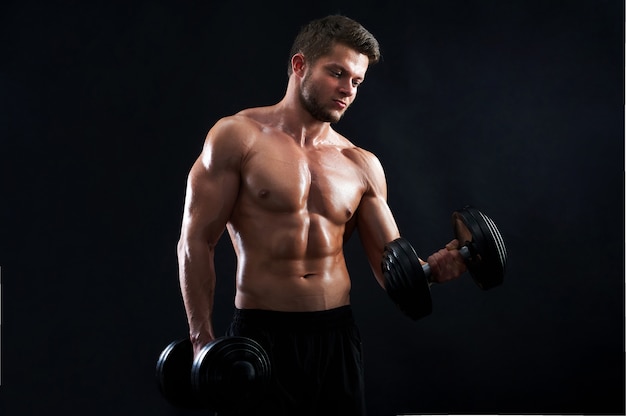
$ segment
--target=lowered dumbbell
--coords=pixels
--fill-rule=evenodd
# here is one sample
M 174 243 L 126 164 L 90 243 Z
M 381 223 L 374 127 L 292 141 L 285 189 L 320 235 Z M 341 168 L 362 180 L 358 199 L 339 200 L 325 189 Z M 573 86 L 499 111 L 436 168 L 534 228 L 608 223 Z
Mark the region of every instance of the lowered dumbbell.
M 502 284 L 505 271 L 507 255 L 505 243 L 496 225 L 491 219 L 475 208 L 467 206 L 461 210 L 453 212 L 452 221 L 455 237 L 462 246 L 459 251 L 466 263 L 468 270 L 476 283 L 481 289 L 486 290 Z M 429 264 L 421 265 L 418 256 L 409 242 L 401 237 L 391 242 L 386 245 L 381 266 L 385 280 L 385 288 L 389 296 L 400 309 L 411 318 L 416 320 L 432 313 L 432 301 L 430 292 L 431 274 Z
M 196 410 L 205 409 L 221 412 L 242 411 L 255 403 L 269 383 L 271 372 L 269 357 L 260 344 L 253 340 L 245 337 L 221 337 L 206 345 L 194 360 L 192 343 L 187 338 L 170 343 L 161 353 L 157 361 L 156 372 L 157 383 L 162 396 L 172 405 L 179 408 Z

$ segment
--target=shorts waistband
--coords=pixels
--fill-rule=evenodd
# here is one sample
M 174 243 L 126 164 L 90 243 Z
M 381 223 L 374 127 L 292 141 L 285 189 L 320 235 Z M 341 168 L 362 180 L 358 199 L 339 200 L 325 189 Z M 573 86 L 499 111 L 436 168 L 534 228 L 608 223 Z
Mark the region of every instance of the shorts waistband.
M 333 309 L 320 311 L 302 312 L 290 312 L 255 309 L 235 309 L 233 320 L 234 324 L 244 322 L 262 326 L 268 328 L 288 328 L 292 330 L 300 328 L 304 330 L 309 330 L 318 328 L 323 329 L 346 326 L 354 323 L 354 319 L 352 309 L 350 305 L 346 305 Z

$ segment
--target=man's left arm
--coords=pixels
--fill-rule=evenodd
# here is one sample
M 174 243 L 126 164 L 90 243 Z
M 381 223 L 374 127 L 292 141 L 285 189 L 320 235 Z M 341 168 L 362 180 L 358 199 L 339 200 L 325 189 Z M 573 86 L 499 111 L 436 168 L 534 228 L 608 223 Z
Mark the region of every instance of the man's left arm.
M 401 236 L 394 217 L 387 203 L 387 186 L 384 171 L 378 159 L 371 153 L 362 150 L 361 166 L 365 177 L 366 188 L 356 212 L 356 226 L 364 250 L 371 268 L 379 284 L 384 288 L 384 278 L 381 266 L 381 262 L 385 246 L 389 242 Z
M 357 211 L 357 226 L 361 240 L 363 246 L 370 265 L 380 285 L 384 288 L 384 278 L 381 266 L 381 261 L 386 244 L 401 236 L 395 219 L 387 202 L 387 185 L 384 171 L 378 159 L 368 152 L 366 174 L 368 185 Z M 427 260 L 431 270 L 430 280 L 434 282 L 441 283 L 457 278 L 466 271 L 466 266 L 463 258 L 458 250 L 459 244 L 457 240 L 452 240 L 443 248 L 429 256 Z

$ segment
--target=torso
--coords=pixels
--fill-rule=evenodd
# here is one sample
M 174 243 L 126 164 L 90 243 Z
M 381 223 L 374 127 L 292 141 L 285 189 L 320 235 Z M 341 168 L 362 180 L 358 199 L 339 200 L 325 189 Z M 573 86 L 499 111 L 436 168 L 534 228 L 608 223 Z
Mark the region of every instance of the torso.
M 242 308 L 268 309 L 290 311 L 309 311 L 330 309 L 349 304 L 350 280 L 343 255 L 344 234 L 346 226 L 353 217 L 367 186 L 358 154 L 363 151 L 329 128 L 328 138 L 313 146 L 303 146 L 279 128 L 262 123 L 264 112 L 248 111 L 243 120 L 251 134 L 245 139 L 246 148 L 242 163 L 239 195 L 228 225 L 228 230 L 238 257 L 236 307 Z

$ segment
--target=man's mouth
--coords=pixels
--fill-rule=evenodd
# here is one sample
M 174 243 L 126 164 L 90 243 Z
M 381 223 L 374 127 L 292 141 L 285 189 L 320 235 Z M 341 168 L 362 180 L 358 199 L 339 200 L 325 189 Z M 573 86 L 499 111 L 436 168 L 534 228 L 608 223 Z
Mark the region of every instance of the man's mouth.
M 334 101 L 338 107 L 342 109 L 346 108 L 348 104 L 345 102 L 341 100 L 335 99 Z

